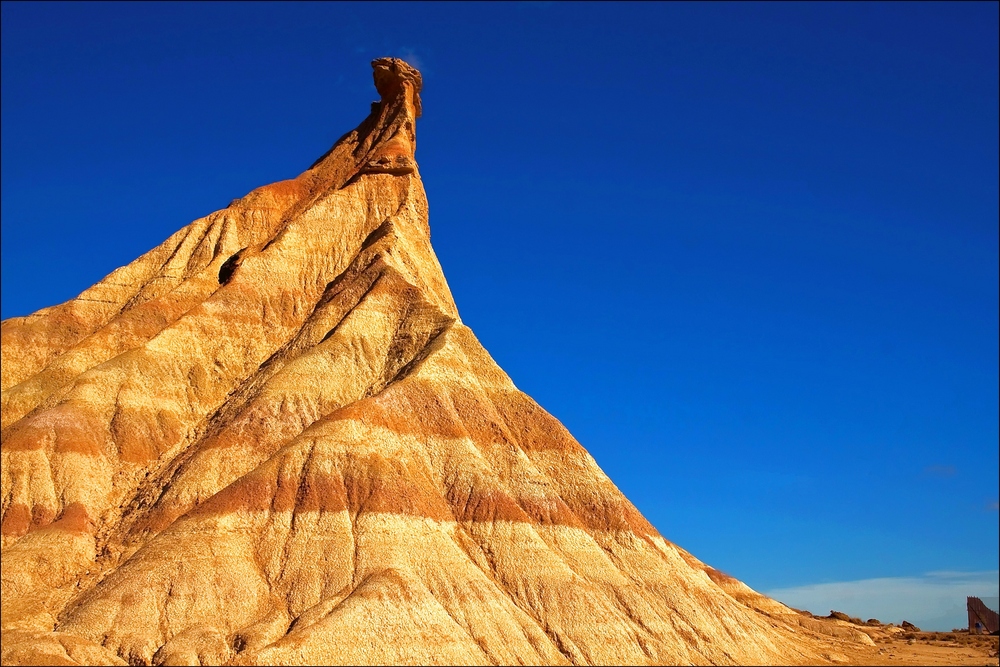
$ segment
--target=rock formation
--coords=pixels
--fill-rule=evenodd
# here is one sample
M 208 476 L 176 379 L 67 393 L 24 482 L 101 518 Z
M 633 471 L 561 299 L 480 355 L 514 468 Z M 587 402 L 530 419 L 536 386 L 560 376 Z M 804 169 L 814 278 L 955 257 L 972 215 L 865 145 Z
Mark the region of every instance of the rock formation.
M 4 664 L 661 663 L 727 664 L 821 662 L 830 643 L 864 640 L 828 637 L 803 626 L 795 612 L 712 569 L 658 535 L 560 423 L 514 386 L 462 321 L 430 244 L 427 203 L 414 156 L 422 76 L 400 59 L 373 62 L 380 100 L 364 121 L 297 178 L 264 186 L 190 225 L 66 303 L 2 322 L 2 660 Z

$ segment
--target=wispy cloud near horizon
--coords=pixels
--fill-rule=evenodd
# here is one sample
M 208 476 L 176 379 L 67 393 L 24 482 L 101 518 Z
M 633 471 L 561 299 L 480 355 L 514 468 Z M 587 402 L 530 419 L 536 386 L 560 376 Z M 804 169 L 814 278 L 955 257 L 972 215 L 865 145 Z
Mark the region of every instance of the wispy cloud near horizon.
M 426 64 L 422 58 L 416 54 L 414 50 L 408 47 L 404 47 L 399 50 L 399 57 L 409 64 L 423 73 L 426 68 Z
M 944 571 L 926 573 L 917 577 L 891 577 L 809 585 L 770 590 L 766 594 L 790 606 L 823 615 L 834 609 L 862 619 L 876 618 L 883 622 L 899 623 L 907 620 L 926 630 L 949 630 L 967 625 L 965 606 L 967 596 L 996 597 L 1000 588 L 1000 570 L 989 570 L 973 572 Z

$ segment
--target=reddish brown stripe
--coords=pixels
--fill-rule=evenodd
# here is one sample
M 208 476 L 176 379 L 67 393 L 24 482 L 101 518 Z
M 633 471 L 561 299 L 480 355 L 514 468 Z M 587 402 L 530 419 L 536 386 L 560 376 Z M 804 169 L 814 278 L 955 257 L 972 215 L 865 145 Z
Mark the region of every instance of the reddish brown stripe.
M 85 408 L 75 406 L 69 403 L 65 403 L 25 418 L 12 426 L 2 445 L 3 449 L 9 451 L 30 451 L 48 448 L 57 453 L 76 453 L 92 456 L 100 456 L 104 454 L 103 437 L 107 430 L 95 414 Z
M 118 451 L 120 460 L 133 463 L 143 463 L 156 459 L 183 436 L 184 425 L 171 410 L 159 410 L 154 413 L 147 409 L 118 408 L 110 424 L 110 432 Z
M 259 473 L 247 477 L 221 491 L 196 511 L 200 514 L 213 514 L 220 515 L 243 511 L 301 512 L 314 511 L 335 512 L 347 509 L 353 513 L 364 512 L 396 513 L 442 520 L 452 519 L 449 508 L 437 494 L 416 484 L 423 475 L 418 469 L 408 468 L 401 462 L 374 455 L 345 462 L 342 477 L 308 472 L 301 476 L 276 475 L 272 477 Z
M 263 194 L 265 193 L 277 198 L 287 198 L 296 199 L 304 196 L 308 194 L 308 189 L 307 184 L 297 178 L 281 181 L 259 188 L 251 193 L 251 195 Z
M 164 410 L 152 411 L 118 408 L 108 427 L 88 408 L 69 403 L 64 403 L 27 417 L 14 425 L 1 446 L 8 451 L 32 451 L 46 449 L 59 454 L 75 453 L 98 457 L 105 455 L 105 440 L 110 434 L 123 461 L 140 463 L 155 459 L 183 435 L 184 425 L 172 411 Z
M 491 398 L 521 448 L 527 451 L 555 450 L 585 453 L 583 448 L 560 422 L 542 408 L 532 399 L 521 391 L 502 394 L 494 394 Z
M 350 404 L 330 415 L 329 420 L 347 419 L 354 420 L 367 426 L 383 428 L 402 435 L 428 436 L 457 438 L 467 436 L 467 431 L 461 426 L 451 413 L 450 407 L 438 393 L 423 383 L 407 382 L 407 390 L 400 390 L 398 385 L 392 385 L 379 397 Z
M 343 477 L 308 472 L 300 477 L 284 475 L 270 477 L 259 473 L 245 478 L 225 489 L 196 510 L 196 514 L 217 516 L 250 511 L 291 512 L 334 512 L 346 510 L 353 514 L 363 512 L 386 513 L 429 518 L 440 521 L 481 522 L 509 521 L 546 525 L 561 525 L 594 530 L 624 530 L 640 535 L 656 535 L 655 531 L 626 500 L 591 496 L 573 512 L 572 505 L 555 496 L 544 498 L 515 498 L 502 489 L 490 488 L 486 482 L 476 485 L 472 493 L 463 493 L 452 487 L 445 500 L 417 468 L 376 455 L 343 462 Z
M 21 536 L 33 529 L 49 525 L 55 517 L 55 511 L 37 504 L 29 510 L 26 505 L 18 503 L 12 503 L 8 508 L 0 525 L 0 533 L 7 536 Z
M 52 528 L 72 533 L 81 534 L 93 534 L 95 526 L 82 503 L 74 502 L 65 507 L 61 515 L 49 526 Z
M 485 490 L 474 493 L 463 506 L 464 511 L 456 512 L 456 517 L 461 521 L 472 521 L 485 522 L 501 520 L 521 522 L 544 525 L 562 525 L 580 528 L 585 527 L 560 497 L 524 498 L 515 499 L 502 490 Z
M 531 522 L 531 518 L 508 493 L 500 489 L 483 489 L 473 493 L 465 493 L 457 492 L 457 486 L 449 490 L 447 500 L 452 511 L 453 518 L 463 522 L 469 521 L 486 522 L 501 520 Z
M 4 359 L 11 367 L 3 375 L 10 378 L 15 384 L 24 381 L 46 366 L 53 359 L 74 345 L 102 323 L 103 317 L 95 317 L 93 313 L 100 312 L 80 302 L 71 301 L 52 308 L 42 316 L 3 321 L 2 330 L 2 346 Z M 81 308 L 92 311 L 87 318 L 74 310 Z
M 603 495 L 565 497 L 568 506 L 583 525 L 592 530 L 623 531 L 628 531 L 638 535 L 658 535 L 657 531 L 621 493 L 616 492 L 615 496 Z
M 9 506 L 0 525 L 0 533 L 5 536 L 19 536 L 25 534 L 30 527 L 32 518 L 30 509 L 24 504 L 16 503 Z
M 50 509 L 37 505 L 29 511 L 27 506 L 19 503 L 10 505 L 4 517 L 0 531 L 5 536 L 21 536 L 33 530 L 45 527 L 52 529 L 78 534 L 93 534 L 95 526 L 83 505 L 77 501 L 65 507 L 57 519 L 54 512 Z
M 328 420 L 351 419 L 372 427 L 380 427 L 402 435 L 441 437 L 468 437 L 481 445 L 510 442 L 527 451 L 555 450 L 584 453 L 583 449 L 560 423 L 520 391 L 493 391 L 488 395 L 462 387 L 442 387 L 422 380 L 408 379 L 402 383 L 392 385 L 375 398 L 351 404 L 330 415 Z

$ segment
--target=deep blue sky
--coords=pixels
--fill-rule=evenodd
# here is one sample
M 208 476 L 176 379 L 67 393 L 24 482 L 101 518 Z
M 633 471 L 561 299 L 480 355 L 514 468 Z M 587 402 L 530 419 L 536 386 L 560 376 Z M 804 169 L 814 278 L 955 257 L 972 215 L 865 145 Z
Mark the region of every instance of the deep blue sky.
M 514 381 L 566 424 L 612 478 L 668 539 L 759 589 L 950 571 L 993 570 L 998 566 L 998 4 L 518 4 L 2 4 L 2 317 L 11 317 L 66 300 L 189 222 L 264 184 L 296 175 L 365 116 L 374 93 L 368 61 L 382 55 L 400 55 L 423 69 L 425 85 L 417 155 L 430 200 L 433 240 L 463 317 Z

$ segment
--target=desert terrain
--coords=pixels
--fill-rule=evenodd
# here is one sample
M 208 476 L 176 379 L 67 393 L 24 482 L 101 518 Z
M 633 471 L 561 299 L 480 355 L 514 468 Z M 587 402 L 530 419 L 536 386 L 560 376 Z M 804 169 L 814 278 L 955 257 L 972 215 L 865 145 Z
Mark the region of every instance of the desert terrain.
M 897 665 L 998 665 L 998 637 L 987 635 L 970 635 L 967 630 L 957 632 L 925 632 L 913 633 L 912 637 L 903 636 L 878 642 L 879 654 L 875 664 Z
M 939 664 L 996 664 L 994 639 L 927 636 L 799 613 L 716 570 L 661 535 L 628 500 L 562 424 L 516 387 L 462 321 L 430 242 L 429 208 L 415 159 L 417 118 L 422 114 L 420 73 L 399 59 L 372 62 L 378 97 L 367 118 L 296 178 L 263 186 L 179 230 L 157 247 L 65 303 L 2 323 L 2 664 Z
M 955 629 L 949 632 L 923 631 L 905 621 L 900 625 L 880 623 L 876 618 L 865 621 L 851 617 L 841 612 L 831 611 L 830 615 L 821 617 L 799 609 L 800 614 L 814 620 L 840 626 L 849 626 L 867 635 L 872 639 L 876 650 L 848 651 L 832 658 L 845 664 L 900 665 L 997 665 L 1000 636 L 970 633 L 967 629 Z

